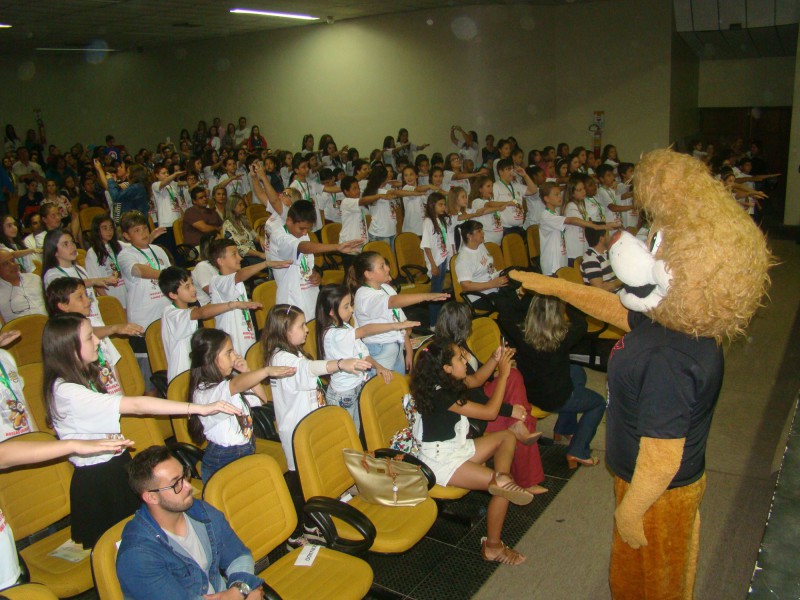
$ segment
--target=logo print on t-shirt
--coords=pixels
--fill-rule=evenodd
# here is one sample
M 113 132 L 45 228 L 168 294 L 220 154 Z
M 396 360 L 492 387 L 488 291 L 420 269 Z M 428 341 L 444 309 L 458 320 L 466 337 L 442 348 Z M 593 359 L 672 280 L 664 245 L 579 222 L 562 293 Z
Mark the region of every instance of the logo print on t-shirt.
M 20 402 L 14 399 L 8 399 L 6 402 L 10 412 L 9 419 L 11 425 L 15 432 L 19 432 L 23 430 L 28 430 L 28 420 L 24 405 Z

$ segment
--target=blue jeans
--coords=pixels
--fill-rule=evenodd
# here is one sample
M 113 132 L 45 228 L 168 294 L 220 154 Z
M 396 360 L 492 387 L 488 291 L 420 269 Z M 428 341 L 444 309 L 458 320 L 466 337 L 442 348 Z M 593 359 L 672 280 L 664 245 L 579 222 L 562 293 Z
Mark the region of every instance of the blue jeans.
M 442 292 L 447 271 L 448 262 L 445 260 L 438 267 L 439 274 L 430 277 L 432 293 L 438 292 Z M 435 326 L 442 304 L 439 302 L 431 302 L 429 305 L 429 317 L 431 329 Z
M 207 483 L 208 480 L 215 472 L 239 458 L 254 454 L 255 450 L 255 443 L 252 438 L 249 443 L 241 445 L 228 447 L 209 442 L 204 452 L 202 462 L 202 474 L 203 484 Z
M 378 236 L 374 236 L 371 234 L 369 234 L 369 241 L 381 241 L 385 242 L 389 244 L 394 253 L 394 243 L 396 236 L 390 236 L 384 237 Z
M 570 365 L 570 374 L 574 388 L 570 397 L 567 401 L 558 411 L 558 416 L 554 428 L 554 432 L 564 436 L 573 435 L 572 439 L 567 449 L 567 454 L 582 459 L 588 459 L 590 455 L 590 444 L 602 419 L 606 406 L 605 400 L 602 395 L 585 387 L 587 379 L 584 369 L 577 365 Z M 578 413 L 583 413 L 582 417 L 578 420 Z
M 348 412 L 353 419 L 357 430 L 360 434 L 361 430 L 359 408 L 359 396 L 364 383 L 362 383 L 351 389 L 341 392 L 335 391 L 332 386 L 328 386 L 326 394 L 326 401 L 327 405 L 333 405 L 342 407 Z
M 403 343 L 396 342 L 385 344 L 366 344 L 370 356 L 384 368 L 395 371 L 401 374 L 406 374 L 404 355 L 403 351 L 404 347 Z

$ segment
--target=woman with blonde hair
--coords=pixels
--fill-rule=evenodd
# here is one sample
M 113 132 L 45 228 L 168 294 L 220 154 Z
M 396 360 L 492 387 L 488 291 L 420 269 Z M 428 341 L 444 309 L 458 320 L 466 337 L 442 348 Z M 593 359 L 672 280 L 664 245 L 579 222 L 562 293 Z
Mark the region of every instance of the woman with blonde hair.
M 243 264 L 246 265 L 265 260 L 265 254 L 256 248 L 256 235 L 245 214 L 246 206 L 244 199 L 236 194 L 230 194 L 225 205 L 225 219 L 223 223 L 222 234 L 225 239 L 231 239 L 236 243 L 238 252 L 243 259 Z

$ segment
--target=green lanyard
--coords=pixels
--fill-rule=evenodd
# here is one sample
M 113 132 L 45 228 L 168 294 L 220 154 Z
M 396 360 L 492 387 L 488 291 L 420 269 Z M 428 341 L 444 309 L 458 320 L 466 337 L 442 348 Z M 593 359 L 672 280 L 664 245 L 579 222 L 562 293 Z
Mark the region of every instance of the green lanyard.
M 12 388 L 5 368 L 0 361 L 0 371 L 2 371 L 2 375 L 0 375 L 0 381 L 11 393 L 16 403 L 19 403 L 18 397 Z
M 597 207 L 600 214 L 600 218 L 604 220 L 605 218 L 605 214 L 601 204 L 594 198 L 592 197 L 588 199 L 595 204 L 596 208 Z
M 110 245 L 106 244 L 106 247 L 108 251 L 108 255 L 111 260 L 116 268 L 117 273 L 121 273 L 118 262 L 117 257 L 114 252 Z
M 145 252 L 137 247 L 134 246 L 144 257 L 152 268 L 159 271 L 161 270 L 161 266 L 157 258 L 153 249 L 148 246 L 150 250 L 153 257 L 153 261 L 152 262 Z
M 250 328 L 250 323 L 251 317 L 248 309 L 242 309 L 243 316 L 246 323 L 248 327 L 249 330 Z M 238 300 L 242 302 L 246 302 L 247 300 L 246 294 L 241 294 L 243 295 L 239 296 Z
M 564 230 L 561 230 L 560 232 L 562 244 L 562 246 L 565 246 L 565 234 Z M 554 211 L 549 208 L 546 208 L 546 211 L 555 216 L 558 216 Z
M 509 184 L 507 184 L 503 181 L 501 179 L 501 183 L 508 189 L 512 196 L 512 200 L 516 203 L 516 197 L 513 185 Z
M 305 254 L 301 253 L 300 256 L 300 260 L 301 268 L 303 275 L 307 274 L 310 272 L 308 267 L 307 260 Z M 287 234 L 288 234 L 288 230 L 286 226 L 284 224 L 284 229 Z
M 302 181 L 296 180 L 298 184 L 299 184 L 301 188 L 300 192 L 305 192 L 305 199 L 309 201 L 311 201 L 310 189 L 310 185 L 307 181 L 304 188 L 303 183 Z
M 83 281 L 83 277 L 80 272 L 80 270 L 76 267 L 74 267 L 76 266 L 70 267 L 74 269 L 76 273 L 78 278 L 82 281 Z M 59 266 L 60 267 L 55 267 L 61 272 L 62 272 L 65 277 L 73 277 L 67 273 L 64 269 Z
M 396 322 L 401 322 L 399 310 L 395 308 L 391 309 L 393 315 Z M 385 293 L 388 295 L 386 296 L 392 296 L 383 288 L 382 284 L 379 289 Z M 372 290 L 376 289 L 370 286 L 366 285 L 361 286 Z
M 98 345 L 98 361 L 101 366 L 104 367 L 108 364 L 107 363 L 103 353 L 101 345 Z
M 440 220 L 439 223 L 440 231 L 442 236 L 444 249 L 446 253 L 448 251 L 447 240 L 447 235 L 446 228 Z

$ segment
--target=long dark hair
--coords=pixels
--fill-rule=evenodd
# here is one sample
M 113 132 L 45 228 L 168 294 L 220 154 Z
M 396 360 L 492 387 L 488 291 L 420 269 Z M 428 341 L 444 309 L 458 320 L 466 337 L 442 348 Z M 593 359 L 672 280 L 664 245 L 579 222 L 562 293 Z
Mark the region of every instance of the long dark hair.
M 192 335 L 190 343 L 190 370 L 187 401 L 194 402 L 195 393 L 222 382 L 225 378 L 219 370 L 216 363 L 216 358 L 227 340 L 230 339 L 228 334 L 218 329 L 210 328 L 200 328 Z M 189 415 L 188 424 L 188 432 L 193 442 L 198 445 L 202 444 L 206 439 L 199 415 Z
M 423 415 L 433 413 L 436 401 L 436 396 L 440 394 L 440 390 L 452 392 L 458 395 L 457 404 L 462 405 L 466 403 L 466 383 L 454 379 L 444 371 L 443 367 L 451 362 L 456 353 L 460 351 L 457 344 L 451 340 L 437 335 L 429 345 L 421 351 L 413 369 L 410 384 L 410 390 L 415 401 L 418 412 Z
M 472 331 L 472 323 L 470 311 L 466 304 L 450 301 L 442 305 L 434 329 L 436 335 L 444 338 L 448 338 L 458 345 L 463 347 L 467 347 L 467 339 Z
M 94 250 L 97 258 L 98 264 L 102 265 L 105 264 L 109 256 L 106 246 L 102 239 L 100 232 L 100 226 L 106 221 L 113 223 L 113 219 L 108 215 L 99 215 L 93 218 L 91 225 L 91 246 Z M 115 255 L 118 255 L 123 250 L 117 236 L 116 227 L 112 237 L 108 243 Z
M 287 304 L 277 304 L 269 311 L 261 337 L 263 356 L 266 363 L 270 363 L 275 353 L 279 351 L 284 351 L 296 356 L 298 353 L 310 359 L 309 355 L 305 352 L 302 346 L 295 346 L 288 341 L 288 330 L 299 317 L 305 319 L 303 311 L 297 307 Z
M 355 294 L 359 287 L 367 284 L 364 275 L 366 271 L 371 271 L 374 269 L 375 261 L 379 259 L 385 261 L 385 258 L 380 253 L 373 251 L 364 251 L 355 257 L 349 270 L 347 284 L 354 298 Z
M 87 318 L 77 313 L 65 313 L 50 318 L 46 323 L 42 335 L 43 379 L 43 397 L 45 401 L 48 425 L 52 426 L 53 421 L 61 418 L 55 405 L 54 386 L 57 379 L 87 387 L 93 386 L 98 392 L 105 393 L 106 389 L 98 377 L 99 369 L 98 363 L 84 364 L 81 358 L 81 346 L 80 329 L 83 322 L 89 322 Z
M 380 187 L 388 178 L 388 172 L 383 164 L 377 164 L 372 169 L 367 179 L 367 184 L 364 191 L 363 196 L 369 196 L 377 194 Z
M 72 238 L 72 234 L 59 228 L 47 232 L 44 238 L 43 247 L 42 274 L 42 279 L 44 282 L 44 277 L 48 270 L 59 267 L 58 259 L 56 255 L 59 241 L 62 236 L 66 235 Z
M 438 215 L 437 216 L 435 207 L 439 200 L 443 200 L 448 201 L 445 195 L 439 192 L 433 192 L 427 198 L 425 206 L 425 217 L 429 218 L 436 225 L 438 221 L 446 230 L 449 224 L 450 218 L 448 214 Z M 434 227 L 434 233 L 442 237 L 441 227 Z
M 24 245 L 21 233 L 22 228 L 19 222 L 11 215 L 4 215 L 0 221 L 0 243 L 12 250 L 18 249 L 22 249 Z M 14 221 L 17 226 L 17 235 L 15 238 L 11 238 L 6 235 L 4 230 L 7 219 Z
M 351 292 L 346 286 L 338 284 L 329 284 L 320 288 L 319 294 L 316 306 L 316 338 L 318 357 L 321 361 L 325 358 L 324 347 L 324 338 L 327 330 L 333 327 L 342 327 L 343 323 L 339 315 L 339 308 L 341 303 L 347 296 L 351 296 Z

